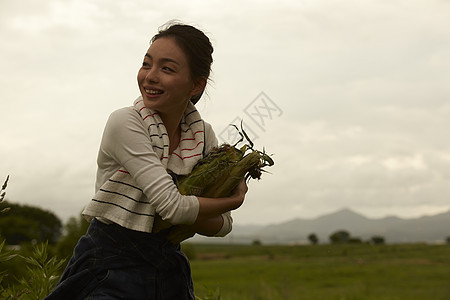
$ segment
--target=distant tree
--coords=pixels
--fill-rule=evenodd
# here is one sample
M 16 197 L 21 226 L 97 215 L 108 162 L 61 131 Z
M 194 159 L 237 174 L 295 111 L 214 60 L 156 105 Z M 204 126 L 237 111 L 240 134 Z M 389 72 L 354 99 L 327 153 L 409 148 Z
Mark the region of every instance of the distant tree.
M 312 233 L 308 235 L 308 239 L 310 243 L 314 245 L 318 244 L 319 240 L 319 239 L 315 233 Z
M 253 239 L 252 245 L 254 246 L 258 246 L 262 245 L 262 243 L 259 239 L 255 239 L 254 241 Z
M 344 230 L 338 230 L 330 235 L 329 238 L 331 243 L 335 244 L 339 244 L 348 243 L 350 236 L 349 232 L 348 232 Z
M 370 243 L 376 245 L 385 244 L 385 238 L 381 236 L 373 236 L 372 238 L 371 236 Z
M 348 243 L 353 244 L 360 244 L 362 243 L 362 239 L 357 237 L 351 237 L 348 239 Z
M 3 214 L 0 220 L 0 234 L 5 239 L 7 244 L 17 244 L 34 241 L 39 242 L 49 242 L 49 244 L 55 244 L 61 234 L 62 222 L 56 215 L 48 211 L 35 207 L 15 204 L 4 201 L 0 203 L 0 211 L 2 211 L 6 208 L 10 208 L 7 212 Z
M 64 233 L 58 241 L 56 246 L 56 250 L 59 257 L 69 257 L 71 256 L 76 245 L 81 236 L 85 234 L 89 226 L 89 222 L 86 221 L 80 213 L 78 218 L 72 216 L 64 226 Z
M 450 237 L 449 235 L 446 239 L 446 243 L 449 244 L 450 244 Z

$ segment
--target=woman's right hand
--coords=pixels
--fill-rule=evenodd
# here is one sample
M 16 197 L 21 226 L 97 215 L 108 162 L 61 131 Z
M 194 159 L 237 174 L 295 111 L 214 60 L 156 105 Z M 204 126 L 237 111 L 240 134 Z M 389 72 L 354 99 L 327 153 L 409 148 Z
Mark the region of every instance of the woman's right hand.
M 199 203 L 199 210 L 197 218 L 197 221 L 201 221 L 215 217 L 229 211 L 234 210 L 240 207 L 244 201 L 248 188 L 244 178 L 239 184 L 234 190 L 231 196 L 222 198 L 210 198 L 198 197 Z
M 230 196 L 235 199 L 237 205 L 235 209 L 239 208 L 243 203 L 245 198 L 245 196 L 248 190 L 248 187 L 244 178 L 242 180 L 234 190 L 232 195 Z

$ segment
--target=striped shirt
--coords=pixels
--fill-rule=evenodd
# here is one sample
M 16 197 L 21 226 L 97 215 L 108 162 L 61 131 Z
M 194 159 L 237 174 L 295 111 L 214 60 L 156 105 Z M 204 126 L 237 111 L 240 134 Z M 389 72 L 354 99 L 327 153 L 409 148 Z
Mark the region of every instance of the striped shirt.
M 198 215 L 199 205 L 197 197 L 181 195 L 168 172 L 180 175 L 185 175 L 190 173 L 196 162 L 212 149 L 218 142 L 210 125 L 202 120 L 194 105 L 190 103 L 181 122 L 181 138 L 178 146 L 171 155 L 168 154 L 169 142 L 165 128 L 159 116 L 150 110 L 143 108 L 138 99 L 133 106 L 120 109 L 112 113 L 105 127 L 97 159 L 98 167 L 96 185 L 96 192 L 93 198 L 83 211 L 85 218 L 89 220 L 97 218 L 108 223 L 116 223 L 129 229 L 146 232 L 151 232 L 156 214 L 173 225 L 194 223 Z M 222 215 L 225 224 L 215 236 L 223 236 L 230 232 L 232 220 L 230 212 Z

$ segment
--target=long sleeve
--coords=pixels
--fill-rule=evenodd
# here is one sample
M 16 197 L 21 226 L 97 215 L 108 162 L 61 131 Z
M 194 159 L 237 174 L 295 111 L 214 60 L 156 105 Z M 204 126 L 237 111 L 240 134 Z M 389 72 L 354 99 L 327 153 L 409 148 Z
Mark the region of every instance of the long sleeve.
M 222 228 L 213 236 L 218 237 L 223 237 L 227 235 L 227 234 L 231 232 L 232 228 L 233 218 L 232 220 L 231 212 L 227 212 L 223 214 L 222 213 L 223 224 Z
M 191 224 L 195 221 L 198 214 L 199 206 L 197 197 L 181 195 L 164 167 L 154 151 L 152 147 L 148 132 L 141 118 L 132 107 L 118 110 L 111 114 L 105 128 L 100 148 L 98 159 L 98 163 L 99 169 L 97 179 L 97 189 L 120 168 L 124 168 L 129 173 L 146 197 L 149 203 L 162 218 L 173 224 Z

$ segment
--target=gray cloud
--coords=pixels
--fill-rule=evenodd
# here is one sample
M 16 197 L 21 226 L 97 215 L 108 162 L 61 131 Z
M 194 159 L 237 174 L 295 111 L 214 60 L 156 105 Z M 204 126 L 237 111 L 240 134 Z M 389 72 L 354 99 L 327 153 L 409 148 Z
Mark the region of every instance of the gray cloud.
M 448 133 L 444 130 L 450 126 L 450 64 L 449 2 L 396 1 L 384 2 L 362 1 L 263 1 L 217 1 L 199 2 L 167 1 L 156 6 L 145 1 L 112 2 L 103 0 L 87 1 L 54 1 L 26 1 L 1 2 L 0 35 L 4 43 L 0 49 L 1 147 L 0 176 L 12 175 L 7 196 L 13 201 L 34 204 L 53 210 L 64 218 L 77 214 L 90 199 L 94 189 L 96 153 L 105 121 L 114 109 L 130 104 L 138 94 L 135 77 L 150 38 L 163 23 L 176 18 L 195 24 L 207 31 L 215 46 L 213 81 L 208 89 L 208 97 L 198 105 L 203 115 L 219 134 L 236 117 L 246 117 L 244 109 L 262 90 L 282 109 L 282 115 L 273 117 L 262 130 L 250 121 L 246 120 L 258 135 L 257 146 L 273 153 L 277 165 L 259 182 L 252 182 L 246 204 L 234 214 L 237 223 L 278 222 L 289 218 L 314 216 L 344 207 L 352 207 L 369 216 L 397 215 L 414 216 L 450 209 L 447 199 L 450 161 Z

